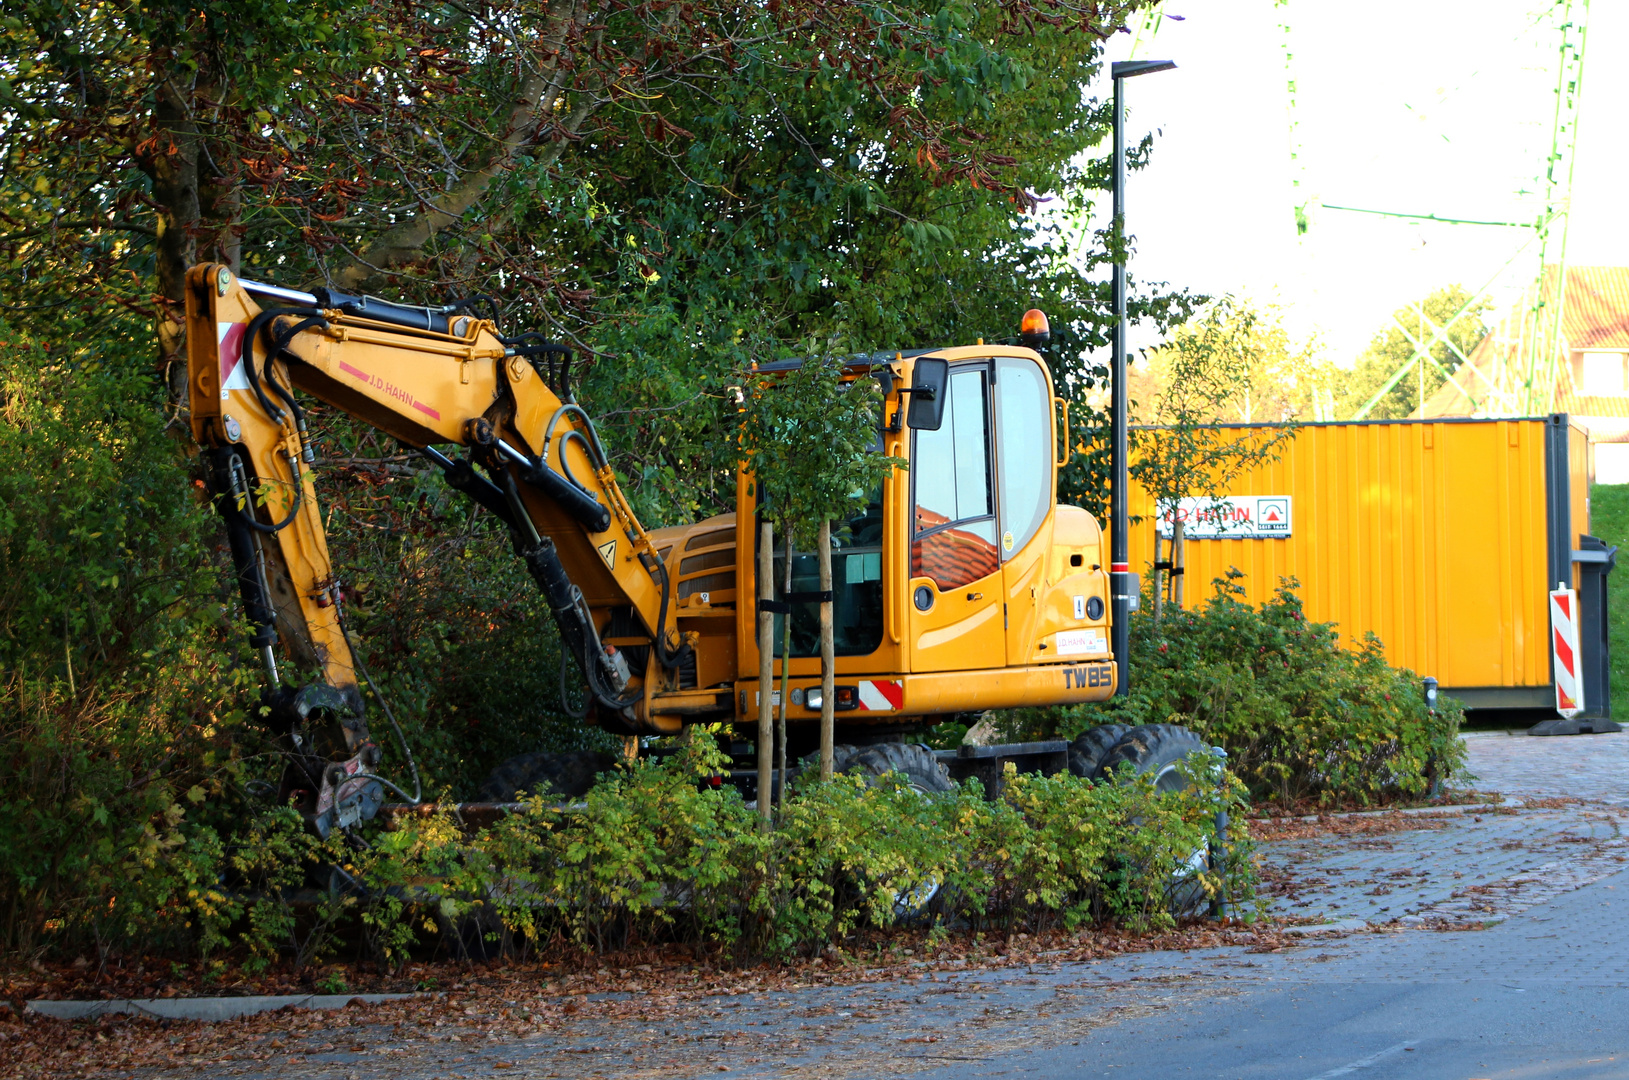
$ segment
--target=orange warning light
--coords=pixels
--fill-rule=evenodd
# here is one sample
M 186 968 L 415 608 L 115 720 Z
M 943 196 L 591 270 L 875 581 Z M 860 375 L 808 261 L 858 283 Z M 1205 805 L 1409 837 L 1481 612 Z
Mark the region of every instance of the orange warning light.
M 1023 314 L 1020 327 L 1020 335 L 1026 344 L 1033 345 L 1049 340 L 1050 334 L 1049 323 L 1046 315 L 1040 309 L 1030 309 Z

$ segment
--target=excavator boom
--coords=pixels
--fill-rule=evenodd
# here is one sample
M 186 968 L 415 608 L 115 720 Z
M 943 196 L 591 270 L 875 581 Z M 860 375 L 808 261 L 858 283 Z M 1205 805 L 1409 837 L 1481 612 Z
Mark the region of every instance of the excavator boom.
M 284 723 L 297 741 L 315 716 L 344 732 L 350 776 L 367 776 L 379 755 L 365 726 L 356 660 L 344 623 L 344 593 L 331 562 L 313 481 L 314 449 L 295 390 L 302 391 L 426 453 L 450 482 L 507 523 L 518 552 L 546 597 L 566 647 L 580 665 L 602 727 L 628 734 L 676 734 L 678 720 L 654 721 L 649 698 L 674 686 L 687 647 L 676 632 L 667 571 L 620 489 L 587 413 L 552 390 L 543 373 L 569 349 L 531 337 L 504 340 L 491 322 L 461 311 L 409 307 L 324 291 L 308 294 L 245 282 L 220 265 L 193 267 L 188 280 L 189 391 L 193 432 L 204 453 L 210 489 L 224 518 L 244 605 Z M 596 611 L 626 609 L 637 635 L 649 643 L 641 670 L 630 670 L 624 652 L 602 643 Z M 297 662 L 322 671 L 323 685 L 296 693 L 283 689 L 274 644 Z M 335 777 L 330 798 L 315 776 L 312 813 L 318 817 L 368 785 Z

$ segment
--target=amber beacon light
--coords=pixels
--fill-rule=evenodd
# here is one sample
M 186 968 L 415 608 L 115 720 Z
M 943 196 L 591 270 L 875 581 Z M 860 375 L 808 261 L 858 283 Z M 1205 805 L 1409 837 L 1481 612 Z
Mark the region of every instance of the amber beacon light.
M 1035 347 L 1048 341 L 1050 337 L 1049 323 L 1046 315 L 1040 309 L 1029 309 L 1022 317 L 1020 327 L 1020 335 L 1025 345 Z

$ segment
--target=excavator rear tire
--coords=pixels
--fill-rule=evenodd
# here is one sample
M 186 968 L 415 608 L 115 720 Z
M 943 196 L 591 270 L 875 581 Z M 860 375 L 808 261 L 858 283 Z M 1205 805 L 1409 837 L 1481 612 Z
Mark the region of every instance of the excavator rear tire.
M 568 751 L 564 752 L 536 752 L 518 755 L 506 761 L 494 769 L 480 788 L 476 801 L 495 803 L 514 802 L 521 791 L 547 798 L 581 798 L 593 787 L 598 775 L 612 768 L 616 760 L 612 755 L 593 751 Z
M 893 743 L 881 743 L 865 746 L 838 745 L 834 749 L 834 773 L 858 773 L 867 778 L 868 785 L 889 772 L 899 772 L 905 776 L 909 786 L 921 792 L 931 794 L 952 792 L 955 787 L 945 766 L 939 762 L 933 751 L 919 744 Z
M 1151 775 L 1156 792 L 1177 792 L 1192 786 L 1193 781 L 1181 769 L 1182 762 L 1191 752 L 1209 753 L 1209 748 L 1192 730 L 1172 724 L 1149 724 L 1129 728 L 1101 759 L 1094 780 L 1111 783 L 1126 773 L 1126 765 L 1135 776 Z M 1202 846 L 1189 857 L 1184 868 L 1173 874 L 1166 888 L 1166 905 L 1171 914 L 1179 918 L 1200 914 L 1210 903 L 1211 897 L 1199 875 L 1209 862 L 1209 851 Z
M 1068 769 L 1073 776 L 1089 779 L 1093 778 L 1104 757 L 1131 728 L 1124 724 L 1112 723 L 1098 726 L 1083 732 L 1068 747 Z

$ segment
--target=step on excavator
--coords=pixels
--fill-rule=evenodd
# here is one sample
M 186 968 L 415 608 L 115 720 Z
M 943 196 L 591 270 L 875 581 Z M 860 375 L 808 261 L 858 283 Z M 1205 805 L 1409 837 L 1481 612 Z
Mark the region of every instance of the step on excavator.
M 186 295 L 191 420 L 266 680 L 265 710 L 289 760 L 278 791 L 321 834 L 352 829 L 385 806 L 387 791 L 412 805 L 423 793 L 383 775 L 357 679 L 365 676 L 346 628 L 344 595 L 330 558 L 312 472 L 318 466 L 299 395 L 306 394 L 420 451 L 451 485 L 504 523 L 556 621 L 562 646 L 588 691 L 587 722 L 623 737 L 679 735 L 688 725 L 721 723 L 737 733 L 738 765 L 750 758 L 759 709 L 757 485 L 740 473 L 734 512 L 675 528 L 645 529 L 624 496 L 591 418 L 564 386 L 571 350 L 534 333 L 505 338 L 475 302 L 420 308 L 322 288 L 309 293 L 243 280 L 222 264 L 192 267 Z M 833 531 L 834 703 L 839 770 L 902 771 L 927 790 L 975 774 L 993 794 L 1003 767 L 1092 774 L 1113 746 L 1036 743 L 931 752 L 909 738 L 953 714 L 1108 699 L 1116 690 L 1102 530 L 1086 510 L 1056 503 L 1056 472 L 1066 461 L 1067 407 L 1035 347 L 983 344 L 850 358 L 845 378 L 878 380 L 883 401 L 877 450 L 908 462 L 883 482 L 863 511 Z M 793 552 L 792 590 L 780 592 L 784 561 L 774 571 L 792 653 L 784 718 L 794 755 L 814 747 L 822 704 L 815 555 Z M 594 755 L 529 754 L 496 767 L 481 800 L 504 804 L 520 789 L 579 796 L 597 770 Z M 320 679 L 299 687 L 284 680 L 287 670 L 320 671 Z M 732 777 L 756 798 L 755 773 L 743 768 Z M 765 374 L 798 362 L 764 363 Z

